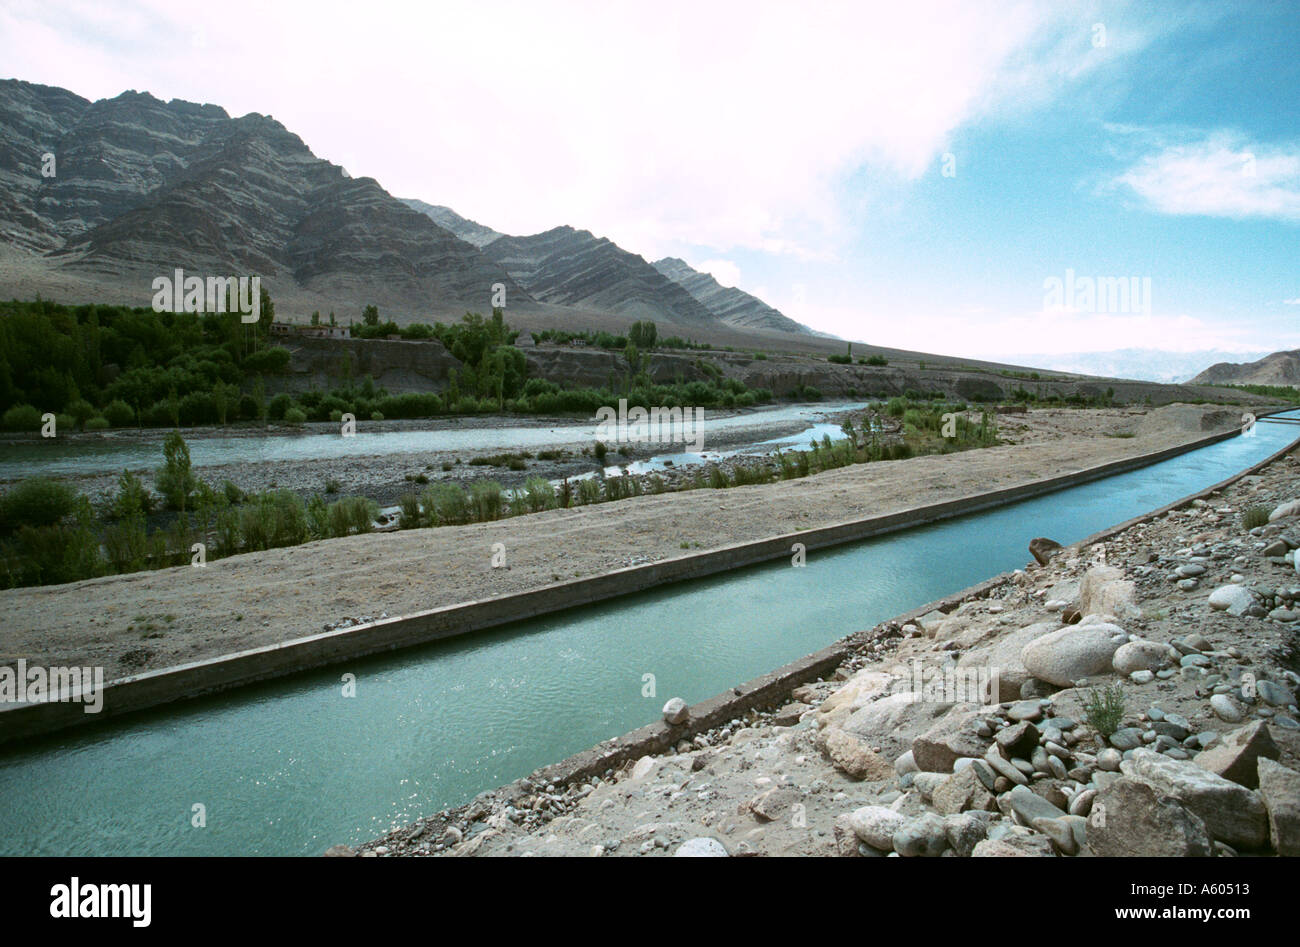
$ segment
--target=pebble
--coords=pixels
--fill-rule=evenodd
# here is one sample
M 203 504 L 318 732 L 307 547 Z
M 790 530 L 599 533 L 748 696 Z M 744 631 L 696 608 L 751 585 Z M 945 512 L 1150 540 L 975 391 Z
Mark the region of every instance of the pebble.
M 1217 694 L 1210 698 L 1210 707 L 1218 717 L 1226 722 L 1233 723 L 1240 723 L 1244 718 L 1244 713 L 1238 704 L 1228 696 L 1223 694 Z

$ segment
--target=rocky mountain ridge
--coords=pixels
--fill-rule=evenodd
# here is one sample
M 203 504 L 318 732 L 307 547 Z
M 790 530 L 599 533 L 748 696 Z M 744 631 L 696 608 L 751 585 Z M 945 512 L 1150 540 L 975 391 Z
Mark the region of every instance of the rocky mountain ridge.
M 1300 350 L 1274 352 L 1254 362 L 1242 363 L 1222 362 L 1214 364 L 1193 378 L 1189 384 L 1249 384 L 1291 386 L 1300 386 Z

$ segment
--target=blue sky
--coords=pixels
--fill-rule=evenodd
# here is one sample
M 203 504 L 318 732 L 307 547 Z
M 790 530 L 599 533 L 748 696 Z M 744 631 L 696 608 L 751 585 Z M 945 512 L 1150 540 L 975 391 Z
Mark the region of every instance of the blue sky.
M 1150 348 L 1176 352 L 1260 352 L 1300 346 L 1300 56 L 1300 5 L 1283 3 L 964 2 L 854 3 L 608 3 L 258 4 L 96 3 L 14 0 L 0 10 L 0 58 L 9 74 L 99 98 L 132 89 L 276 116 L 323 157 L 380 181 L 392 194 L 444 204 L 506 233 L 533 233 L 563 223 L 589 229 L 649 258 L 677 255 L 819 329 L 879 344 L 978 357 Z M 1048 301 L 1045 280 L 1082 277 L 1150 279 L 1150 311 L 1110 312 Z

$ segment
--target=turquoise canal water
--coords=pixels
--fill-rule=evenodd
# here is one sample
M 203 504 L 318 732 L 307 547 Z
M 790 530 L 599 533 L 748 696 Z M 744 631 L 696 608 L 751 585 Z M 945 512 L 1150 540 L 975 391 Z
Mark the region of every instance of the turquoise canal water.
M 233 854 L 306 855 L 375 837 L 393 825 L 436 811 L 655 719 L 668 696 L 699 701 L 906 610 L 1026 562 L 1028 540 L 1042 534 L 1067 543 L 1206 487 L 1264 458 L 1297 436 L 1293 425 L 1259 424 L 1256 437 L 1237 437 L 1149 467 L 1017 504 L 809 555 L 803 570 L 778 562 L 678 584 L 465 637 L 331 668 L 71 731 L 0 752 L 0 855 Z M 356 674 L 357 696 L 342 697 L 342 674 Z M 644 674 L 655 674 L 658 697 L 641 697 Z M 193 805 L 206 808 L 207 827 L 190 826 Z

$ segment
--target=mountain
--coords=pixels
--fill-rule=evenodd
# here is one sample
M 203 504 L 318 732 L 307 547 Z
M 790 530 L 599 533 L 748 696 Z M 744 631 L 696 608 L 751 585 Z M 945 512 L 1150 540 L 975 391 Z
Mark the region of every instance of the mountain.
M 502 236 L 499 232 L 461 216 L 449 207 L 438 205 L 432 205 L 416 199 L 402 199 L 403 203 L 415 210 L 428 216 L 434 223 L 451 232 L 461 239 L 480 248 Z
M 269 116 L 254 114 L 233 119 L 219 106 L 160 100 L 147 93 L 128 92 L 94 103 L 61 90 L 8 79 L 0 83 L 0 237 L 31 254 L 48 275 L 73 274 L 119 285 L 118 301 L 149 304 L 152 278 L 180 267 L 196 275 L 258 274 L 276 301 L 301 295 L 360 306 L 369 301 L 408 312 L 484 310 L 494 283 L 505 283 L 514 305 L 531 303 L 527 293 L 477 248 L 390 195 L 372 178 L 351 179 L 343 169 L 315 156 L 300 138 Z M 54 176 L 42 176 L 42 154 L 55 155 Z
M 651 266 L 645 259 L 587 231 L 563 226 L 533 236 L 503 236 L 484 246 L 484 252 L 507 270 L 533 297 L 544 302 L 613 312 L 635 319 L 659 319 L 685 326 L 716 326 L 715 316 L 686 290 Z
M 1165 383 L 1181 383 L 1214 360 L 1242 354 L 1214 350 L 1183 352 L 1141 348 L 1130 348 L 1103 352 L 1057 353 L 1018 353 L 1005 356 L 1009 362 L 1083 375 L 1141 380 Z
M 1193 378 L 1190 383 L 1215 385 L 1230 384 L 1249 384 L 1291 386 L 1300 386 L 1300 350 L 1274 352 L 1256 361 L 1243 363 L 1221 362 L 1212 365 Z
M 715 317 L 728 324 L 740 328 L 767 329 L 798 333 L 811 334 L 812 330 L 794 321 L 756 297 L 736 288 L 723 287 L 709 274 L 696 271 L 681 259 L 668 257 L 652 264 L 659 272 L 682 287 L 711 312 Z

